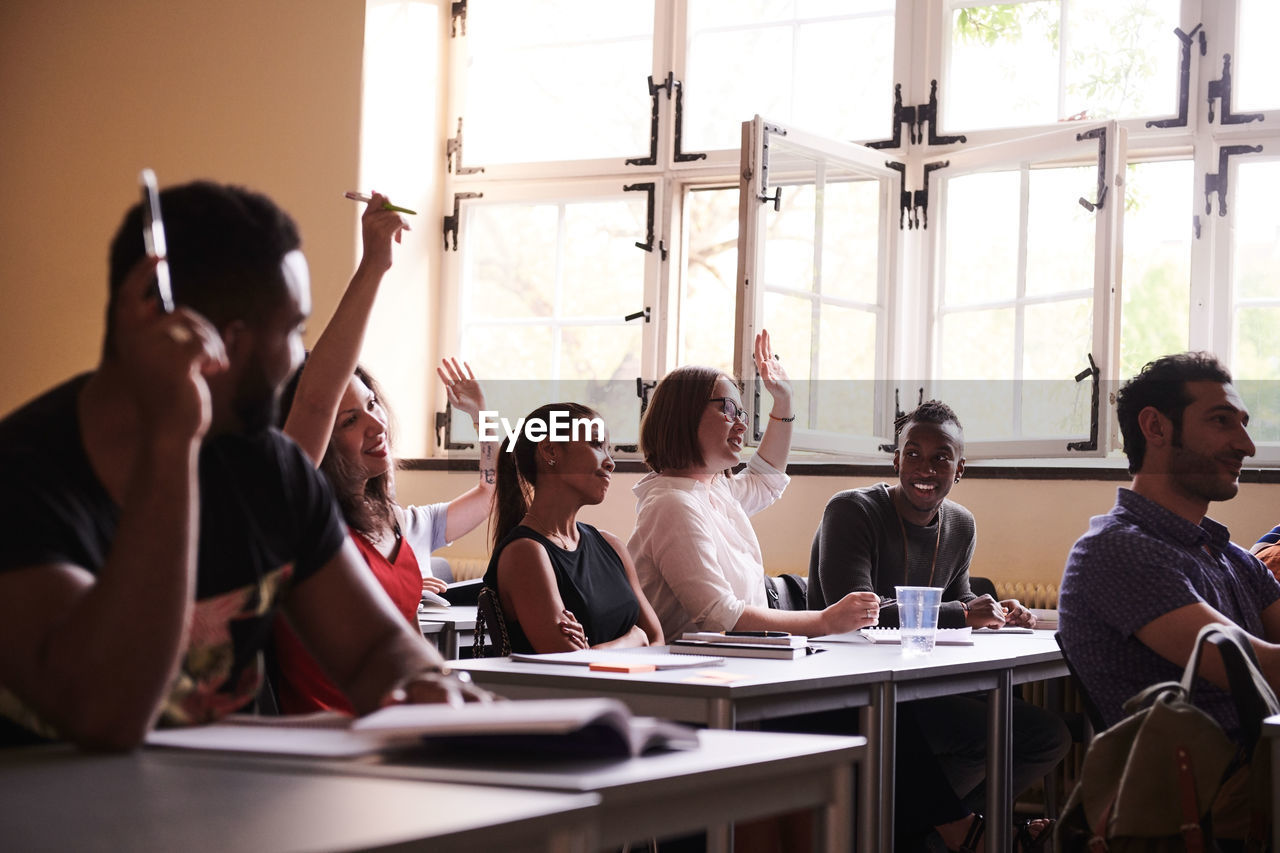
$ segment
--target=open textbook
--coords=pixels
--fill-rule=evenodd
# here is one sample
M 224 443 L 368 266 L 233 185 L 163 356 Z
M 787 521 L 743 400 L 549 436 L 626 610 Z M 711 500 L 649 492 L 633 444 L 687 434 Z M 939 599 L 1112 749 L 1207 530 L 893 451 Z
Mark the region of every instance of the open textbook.
M 401 749 L 488 751 L 582 757 L 629 757 L 652 751 L 697 748 L 697 733 L 687 726 L 651 718 L 633 717 L 623 702 L 604 698 L 505 701 L 456 707 L 440 704 L 390 706 L 357 719 L 331 712 L 294 716 L 272 717 L 234 715 L 216 724 L 152 731 L 145 741 L 150 746 L 188 749 L 320 757 L 354 756 Z

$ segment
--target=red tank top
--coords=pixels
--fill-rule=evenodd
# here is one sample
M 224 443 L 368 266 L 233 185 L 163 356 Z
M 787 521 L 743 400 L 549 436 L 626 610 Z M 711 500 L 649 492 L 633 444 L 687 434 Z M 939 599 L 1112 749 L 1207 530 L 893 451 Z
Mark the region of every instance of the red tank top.
M 322 710 L 337 710 L 354 714 L 354 709 L 343 693 L 326 675 L 299 639 L 283 615 L 278 615 L 274 627 L 274 643 L 277 666 L 276 690 L 281 712 L 287 714 L 307 713 Z M 407 540 L 402 540 L 394 563 L 387 560 L 362 536 L 352 531 L 352 538 L 378 582 L 390 597 L 397 610 L 418 630 L 417 609 L 421 599 L 422 583 L 418 560 Z

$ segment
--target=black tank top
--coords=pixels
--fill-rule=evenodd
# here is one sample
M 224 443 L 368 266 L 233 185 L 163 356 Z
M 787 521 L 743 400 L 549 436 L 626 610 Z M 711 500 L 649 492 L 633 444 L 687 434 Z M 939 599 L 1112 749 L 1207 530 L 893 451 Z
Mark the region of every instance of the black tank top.
M 565 550 L 533 529 L 522 525 L 515 528 L 494 551 L 484 578 L 484 584 L 500 594 L 497 576 L 498 561 L 506 545 L 519 539 L 532 539 L 541 545 L 549 557 L 562 601 L 583 626 L 590 646 L 614 640 L 627 633 L 638 621 L 639 607 L 618 554 L 593 526 L 578 521 L 579 543 L 575 551 Z M 512 613 L 503 611 L 513 652 L 520 653 L 536 652 Z

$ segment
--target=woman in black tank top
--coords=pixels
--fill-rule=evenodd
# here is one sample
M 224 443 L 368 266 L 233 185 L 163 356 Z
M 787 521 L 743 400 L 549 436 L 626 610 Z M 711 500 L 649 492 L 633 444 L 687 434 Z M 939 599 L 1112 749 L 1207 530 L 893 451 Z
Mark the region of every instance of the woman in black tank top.
M 546 425 L 547 429 L 521 429 L 510 452 L 507 446 L 498 454 L 494 551 L 485 575 L 485 586 L 498 595 L 513 653 L 542 653 L 577 649 L 662 644 L 664 640 L 656 615 L 644 597 L 625 545 L 614 535 L 575 520 L 579 508 L 603 502 L 614 470 L 603 420 L 595 411 L 576 403 L 546 404 L 528 415 L 523 423 Z M 529 432 L 540 432 L 548 438 L 530 440 Z

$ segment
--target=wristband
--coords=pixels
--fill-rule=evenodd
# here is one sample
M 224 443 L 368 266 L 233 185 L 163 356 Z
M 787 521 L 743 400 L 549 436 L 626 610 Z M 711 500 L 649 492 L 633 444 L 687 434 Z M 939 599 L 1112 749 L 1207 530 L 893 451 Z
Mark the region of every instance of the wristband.
M 776 416 L 771 412 L 769 415 L 769 419 L 781 422 L 788 423 L 795 421 L 796 415 L 794 414 L 790 416 L 785 418 Z

